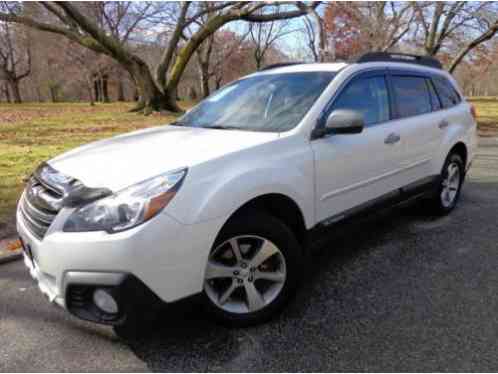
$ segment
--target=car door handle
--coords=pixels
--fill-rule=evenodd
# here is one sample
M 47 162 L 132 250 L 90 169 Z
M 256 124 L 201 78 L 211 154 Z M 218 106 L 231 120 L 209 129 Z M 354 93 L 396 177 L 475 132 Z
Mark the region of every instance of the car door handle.
M 446 120 L 444 120 L 440 122 L 438 126 L 440 129 L 444 129 L 449 126 L 449 122 Z
M 385 144 L 391 145 L 396 143 L 400 141 L 400 135 L 395 133 L 392 133 L 388 135 L 388 136 L 384 141 Z

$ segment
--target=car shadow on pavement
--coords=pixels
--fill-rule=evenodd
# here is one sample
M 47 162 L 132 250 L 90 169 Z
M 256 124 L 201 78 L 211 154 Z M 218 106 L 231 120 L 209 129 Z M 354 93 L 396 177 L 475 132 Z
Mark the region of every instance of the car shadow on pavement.
M 435 219 L 428 217 L 421 218 L 412 207 L 387 210 L 373 216 L 363 223 L 341 226 L 341 231 L 328 233 L 321 242 L 313 248 L 302 286 L 295 297 L 281 315 L 264 325 L 243 329 L 229 328 L 218 325 L 205 315 L 199 302 L 189 302 L 175 306 L 164 313 L 152 332 L 141 338 L 126 341 L 132 351 L 154 371 L 230 371 L 271 370 L 271 363 L 263 364 L 260 360 L 271 352 L 271 343 L 267 350 L 261 343 L 261 337 L 272 331 L 278 331 L 277 338 L 285 340 L 284 345 L 292 344 L 292 331 L 298 331 L 305 328 L 309 336 L 318 335 L 323 325 L 331 322 L 329 313 L 323 312 L 316 313 L 324 307 L 323 298 L 330 300 L 331 294 L 339 300 L 348 298 L 344 296 L 351 291 L 348 284 L 341 284 L 341 276 L 349 264 L 377 256 L 376 251 L 392 239 L 393 233 L 400 230 L 400 226 L 406 226 L 415 221 Z M 292 370 L 293 366 L 287 366 L 281 363 L 275 370 Z M 328 278 L 327 292 L 322 294 L 324 277 Z M 259 360 L 260 364 L 255 366 L 249 364 L 251 357 Z

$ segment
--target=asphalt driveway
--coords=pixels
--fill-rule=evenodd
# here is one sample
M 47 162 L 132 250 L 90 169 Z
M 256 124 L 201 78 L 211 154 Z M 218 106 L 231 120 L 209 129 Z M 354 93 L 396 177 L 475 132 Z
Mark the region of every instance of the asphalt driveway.
M 247 329 L 226 329 L 206 320 L 196 305 L 183 306 L 166 314 L 154 334 L 146 339 L 125 342 L 114 336 L 111 329 L 81 322 L 47 303 L 31 280 L 20 262 L 0 266 L 0 371 L 348 371 L 498 371 L 498 142 L 492 139 L 483 143 L 464 190 L 459 208 L 448 217 L 441 219 L 427 217 L 406 209 L 385 213 L 360 226 L 347 228 L 339 234 L 332 235 L 313 259 L 314 267 L 296 298 L 281 317 L 265 325 Z

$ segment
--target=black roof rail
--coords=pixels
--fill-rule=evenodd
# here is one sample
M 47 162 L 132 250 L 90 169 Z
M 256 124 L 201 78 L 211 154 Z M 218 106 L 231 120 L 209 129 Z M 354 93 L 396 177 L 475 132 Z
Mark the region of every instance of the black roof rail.
M 374 62 L 395 62 L 410 63 L 439 69 L 443 69 L 441 62 L 435 58 L 430 56 L 424 56 L 401 53 L 379 52 L 371 52 L 363 55 L 356 61 L 357 63 Z
M 305 62 L 284 62 L 280 63 L 277 63 L 266 66 L 259 69 L 258 71 L 263 71 L 277 68 L 295 65 L 306 64 Z

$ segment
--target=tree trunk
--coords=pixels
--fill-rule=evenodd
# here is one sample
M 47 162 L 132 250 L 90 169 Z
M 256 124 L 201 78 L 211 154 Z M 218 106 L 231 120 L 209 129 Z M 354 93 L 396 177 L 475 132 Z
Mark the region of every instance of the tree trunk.
M 200 61 L 198 62 L 198 66 L 200 77 L 200 87 L 202 99 L 208 97 L 210 93 L 209 82 L 209 76 L 208 65 Z
M 259 71 L 263 64 L 264 57 L 262 53 L 260 53 L 257 51 L 254 52 L 254 57 L 256 65 L 256 70 Z
M 173 101 L 174 97 L 171 93 L 175 93 L 183 73 L 186 68 L 188 63 L 198 47 L 211 35 L 215 33 L 221 27 L 229 22 L 237 19 L 237 14 L 232 14 L 230 15 L 223 15 L 215 16 L 208 21 L 202 28 L 195 33 L 183 47 L 181 47 L 171 68 L 167 83 L 164 88 L 164 93 L 170 102 L 169 103 L 173 104 L 176 112 L 182 110 L 177 106 L 176 101 Z M 149 77 L 151 73 L 147 71 Z
M 40 85 L 37 84 L 36 87 L 36 91 L 38 102 L 42 102 L 44 101 L 42 97 Z
M 94 89 L 94 93 L 95 101 L 98 102 L 100 101 L 100 94 L 99 85 L 99 81 L 97 78 L 93 83 Z
M 93 93 L 94 93 L 94 86 L 92 83 L 92 79 L 91 77 L 87 77 L 86 81 L 87 83 L 87 87 L 90 104 L 90 106 L 94 106 L 95 105 Z
M 197 100 L 197 93 L 195 89 L 195 87 L 191 87 L 193 86 L 189 87 L 189 91 L 188 95 L 190 99 L 194 101 Z
M 121 101 L 119 102 L 125 101 L 124 93 L 124 89 L 123 78 L 121 74 L 118 75 L 118 80 L 117 85 L 118 83 L 117 90 L 117 101 Z
M 154 111 L 161 111 L 182 112 L 182 109 L 177 105 L 176 98 L 176 86 L 171 87 L 170 89 L 163 92 L 158 88 L 147 65 L 141 59 L 135 58 L 130 62 L 125 65 L 135 83 L 139 96 L 139 100 L 136 107 L 131 110 L 139 113 L 141 111 L 147 115 Z
M 54 85 L 50 85 L 49 88 L 50 95 L 52 103 L 56 103 L 57 101 L 57 89 Z
M 11 98 L 9 88 L 7 82 L 4 86 L 4 90 L 6 98 L 7 103 L 11 103 Z
M 102 93 L 103 103 L 109 103 L 110 101 L 109 95 L 108 92 L 108 77 L 107 75 L 103 75 L 102 78 Z
M 22 101 L 21 94 L 20 96 L 19 81 L 17 80 L 9 80 L 9 84 L 11 88 L 13 100 L 14 103 L 21 103 Z
M 103 96 L 102 83 L 102 79 L 99 77 L 97 81 L 98 99 L 99 102 L 103 102 Z

